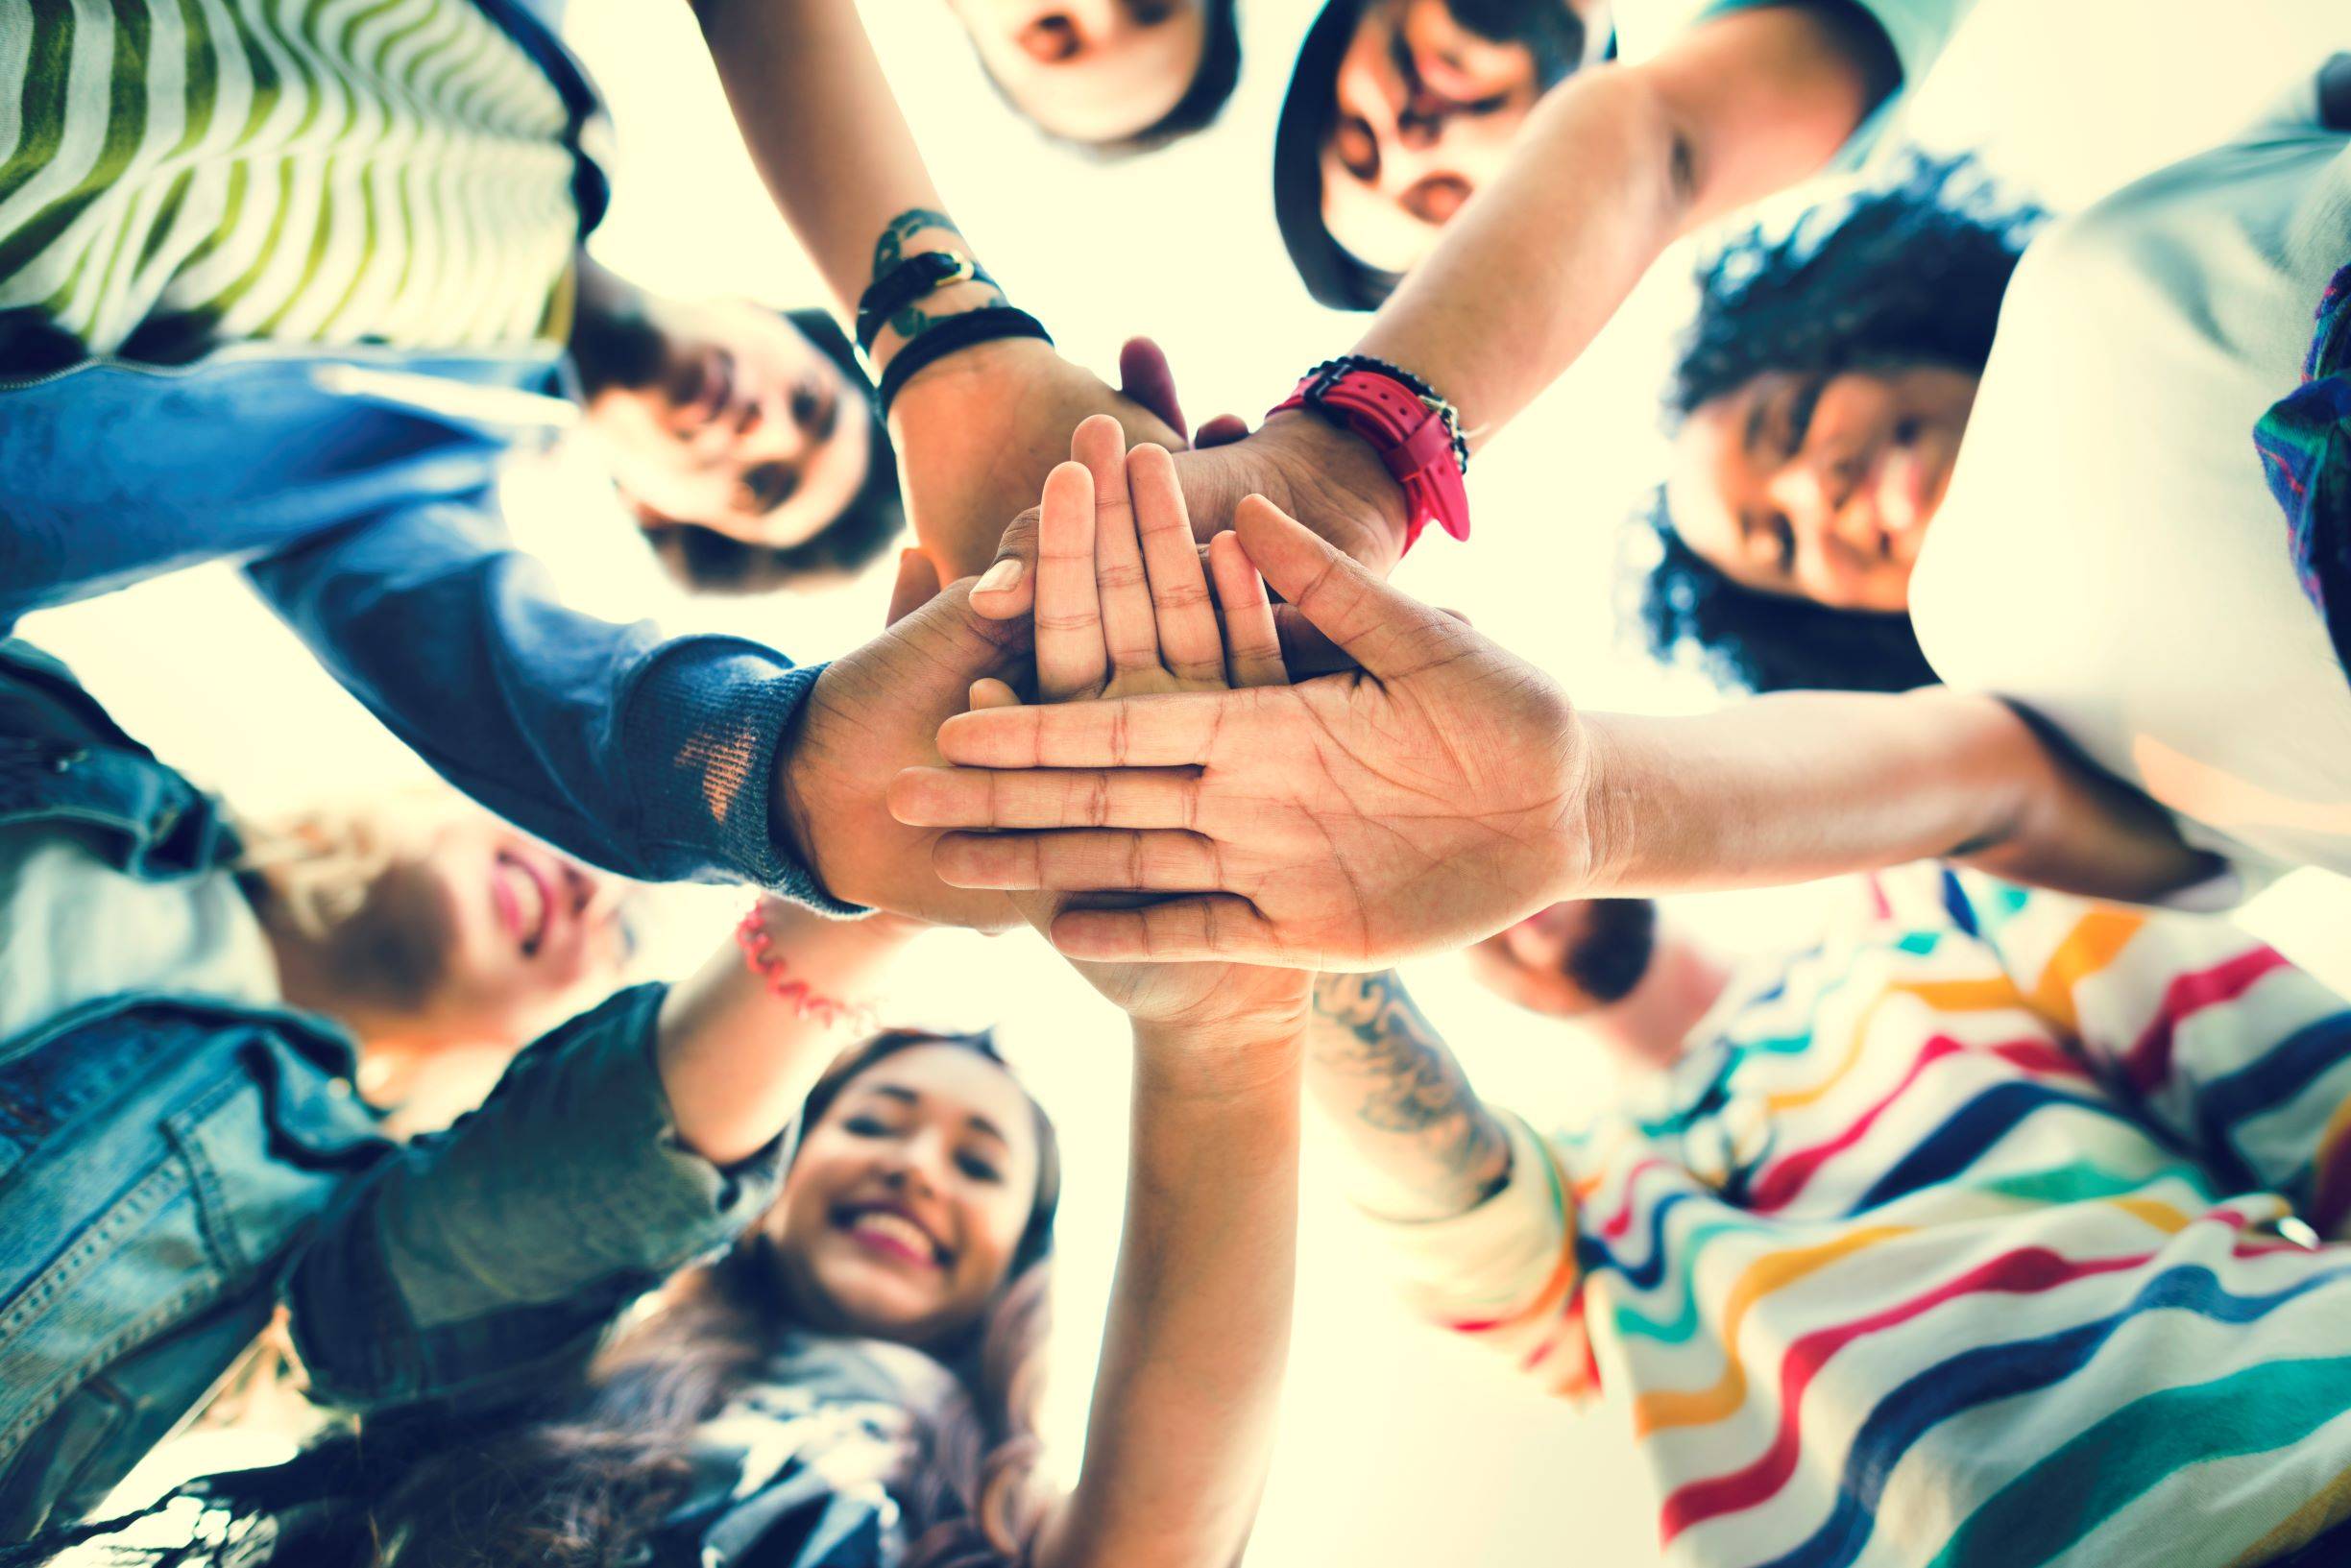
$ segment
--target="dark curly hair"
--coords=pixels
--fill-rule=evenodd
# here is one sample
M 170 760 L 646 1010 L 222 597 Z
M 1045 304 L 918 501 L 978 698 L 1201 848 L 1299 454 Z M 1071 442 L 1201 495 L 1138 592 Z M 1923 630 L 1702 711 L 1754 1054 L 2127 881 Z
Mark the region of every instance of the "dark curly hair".
M 1183 95 L 1156 121 L 1123 136 L 1100 140 L 1086 140 L 1061 135 L 1030 123 L 1050 143 L 1101 161 L 1116 161 L 1160 149 L 1209 127 L 1221 114 L 1238 85 L 1242 57 L 1236 0 L 1205 0 L 1205 29 L 1200 60 Z M 1006 106 L 1024 118 L 1029 117 L 982 61 L 982 73 Z
M 777 547 L 747 543 L 707 527 L 637 514 L 640 528 L 658 560 L 681 586 L 693 592 L 746 594 L 802 586 L 851 574 L 874 560 L 904 530 L 906 520 L 893 449 L 881 420 L 870 415 L 867 469 L 860 487 L 833 523 L 794 546 Z M 850 385 L 870 405 L 871 387 L 844 332 L 823 309 L 796 309 L 783 312 L 795 327 L 842 371 Z
M 1830 374 L 1876 365 L 1934 364 L 1979 372 L 1989 358 L 2003 295 L 2024 247 L 2046 213 L 1999 190 L 1971 154 L 1938 157 L 1913 151 L 1888 182 L 1813 210 L 1776 236 L 1758 226 L 1726 244 L 1696 274 L 1701 302 L 1668 385 L 1665 402 L 1669 425 L 1766 373 Z M 1720 683 L 1763 691 L 1797 688 L 1902 691 L 1935 681 L 1906 615 L 1845 611 L 1738 585 L 1682 543 L 1660 488 L 1646 517 L 1660 553 L 1638 566 L 1637 618 L 1652 653 L 1669 662 L 1696 653 L 1698 663 Z

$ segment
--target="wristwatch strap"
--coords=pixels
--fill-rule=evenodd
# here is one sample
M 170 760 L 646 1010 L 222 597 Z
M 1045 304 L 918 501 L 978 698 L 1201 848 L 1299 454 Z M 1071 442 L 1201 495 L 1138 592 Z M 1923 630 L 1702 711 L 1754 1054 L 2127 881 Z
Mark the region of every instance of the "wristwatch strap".
M 1463 478 L 1465 447 L 1453 425 L 1450 407 L 1422 385 L 1410 384 L 1396 369 L 1360 356 L 1346 356 L 1316 367 L 1272 413 L 1307 408 L 1369 443 L 1405 493 L 1409 511 L 1405 548 L 1409 550 L 1432 519 L 1456 540 L 1466 540 L 1469 533 L 1468 504 Z

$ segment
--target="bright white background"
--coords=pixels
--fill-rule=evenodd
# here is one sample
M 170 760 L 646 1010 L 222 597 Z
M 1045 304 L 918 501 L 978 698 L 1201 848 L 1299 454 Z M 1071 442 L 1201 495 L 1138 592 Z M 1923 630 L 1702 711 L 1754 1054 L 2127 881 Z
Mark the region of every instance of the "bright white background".
M 1215 131 L 1140 163 L 1102 166 L 1046 148 L 988 92 L 938 0 L 866 0 L 867 16 L 949 206 L 1015 300 L 1045 317 L 1072 358 L 1103 368 L 1127 334 L 1148 331 L 1169 348 L 1193 419 L 1228 408 L 1254 417 L 1309 363 L 1346 347 L 1355 327 L 1308 302 L 1282 256 L 1269 207 L 1271 128 L 1308 0 L 1243 0 L 1248 58 L 1240 92 Z M 1580 1415 L 1535 1399 L 1471 1352 L 1406 1322 L 1380 1291 L 1371 1252 L 1310 1168 L 1297 1335 L 1281 1449 L 1250 1561 L 1269 1564 L 1405 1565 L 1655 1561 L 1646 1478 L 1613 1410 Z M 2225 133 L 2345 34 L 2339 0 L 2134 0 L 2129 4 L 1986 0 L 1913 117 L 1923 140 L 1988 148 L 1994 164 L 2053 205 L 2070 206 Z M 1672 256 L 1582 364 L 1481 458 L 1471 481 L 1480 531 L 1469 547 L 1432 538 L 1399 580 L 1546 666 L 1588 707 L 1692 708 L 1711 701 L 1705 687 L 1650 669 L 1617 634 L 1618 525 L 1659 472 L 1656 397 L 1669 339 L 1687 309 L 1687 256 Z M 75 664 L 133 733 L 253 812 L 410 780 L 422 774 L 220 568 L 205 568 L 27 622 L 26 633 Z M 605 262 L 670 293 L 746 293 L 780 305 L 817 302 L 820 292 L 750 172 L 685 9 L 635 0 L 575 0 L 571 37 L 610 97 L 619 134 L 616 204 L 594 245 Z M 926 937 L 901 969 L 888 1010 L 911 1023 L 997 1025 L 1061 1127 L 1068 1159 L 1054 1410 L 1057 1455 L 1074 1463 L 1122 1201 L 1126 1075 L 1121 1022 L 1030 938 Z M 711 607 L 674 593 L 635 543 L 584 452 L 517 472 L 509 495 L 519 536 L 550 564 L 572 601 L 602 614 L 755 635 L 804 660 L 844 651 L 878 626 L 885 581 L 875 577 L 824 593 Z M 1608 1074 L 1567 1032 L 1503 1008 L 1440 961 L 1414 967 L 1413 986 L 1490 1093 L 1544 1119 L 1568 1120 L 1608 1093 Z M 2314 874 L 2269 895 L 2251 916 L 2264 933 L 2351 984 L 2351 893 Z M 1755 945 L 1794 938 L 1828 900 L 1818 889 L 1690 902 L 1689 918 L 1727 941 Z M 652 963 L 672 974 L 725 936 L 740 897 L 695 891 L 667 897 Z

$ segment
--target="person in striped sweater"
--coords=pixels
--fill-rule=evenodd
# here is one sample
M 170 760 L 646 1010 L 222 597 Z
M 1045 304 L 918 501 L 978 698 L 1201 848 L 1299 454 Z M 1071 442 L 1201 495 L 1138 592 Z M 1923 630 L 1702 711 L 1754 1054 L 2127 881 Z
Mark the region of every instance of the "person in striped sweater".
M 1392 973 L 1319 979 L 1308 1092 L 1342 1134 L 1356 1194 L 1391 1242 L 1409 1295 L 1429 1318 L 1505 1356 L 1541 1390 L 1581 1400 L 1599 1395 L 1636 1435 L 1657 1478 L 1664 1561 L 1719 1568 L 2162 1563 L 2168 1568 L 2339 1560 L 2351 1499 L 2351 1008 L 2274 951 L 2216 918 L 2122 910 L 1925 863 L 1870 879 L 1860 918 L 1793 952 L 1735 964 L 1650 921 L 1563 905 L 1494 937 L 1480 961 L 1508 996 L 1660 1070 L 1572 1130 L 1548 1134 L 1484 1101 Z

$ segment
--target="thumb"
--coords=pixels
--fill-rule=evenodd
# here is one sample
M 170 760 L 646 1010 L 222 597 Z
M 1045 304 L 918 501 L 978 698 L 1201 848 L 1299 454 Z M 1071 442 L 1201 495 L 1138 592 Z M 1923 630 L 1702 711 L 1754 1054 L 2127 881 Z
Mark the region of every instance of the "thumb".
M 1015 519 L 1002 538 L 995 561 L 973 584 L 970 599 L 973 612 L 991 620 L 1006 620 L 1029 616 L 1033 601 L 1033 577 L 1038 546 L 1039 508 L 1031 507 Z
M 1192 444 L 1195 449 L 1206 449 L 1243 440 L 1250 433 L 1247 422 L 1238 415 L 1227 413 L 1215 416 L 1203 423 L 1195 436 Z
M 1234 527 L 1247 553 L 1268 584 L 1316 630 L 1369 673 L 1384 681 L 1402 680 L 1457 648 L 1465 628 L 1457 620 L 1400 592 L 1259 495 L 1251 495 L 1235 511 Z
M 1172 428 L 1180 443 L 1188 433 L 1178 400 L 1174 376 L 1165 353 L 1154 341 L 1147 337 L 1130 338 L 1122 348 L 1119 361 L 1120 392 L 1164 422 Z
M 909 548 L 901 551 L 898 570 L 889 600 L 885 622 L 885 627 L 893 625 L 938 593 L 942 586 L 935 566 L 921 548 Z

